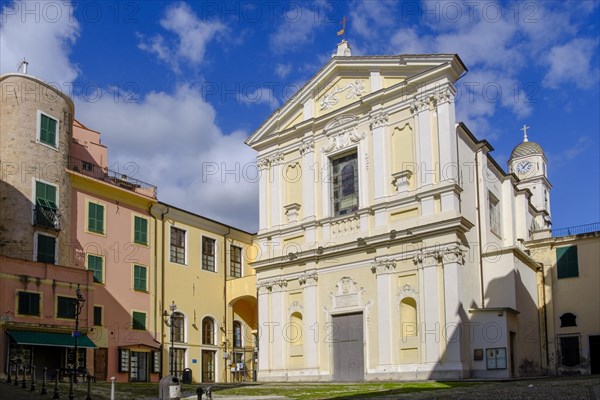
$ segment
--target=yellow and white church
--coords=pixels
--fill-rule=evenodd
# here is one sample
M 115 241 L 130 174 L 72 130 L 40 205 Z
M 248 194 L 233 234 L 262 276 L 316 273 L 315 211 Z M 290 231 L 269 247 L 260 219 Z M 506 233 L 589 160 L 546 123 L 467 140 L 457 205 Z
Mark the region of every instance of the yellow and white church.
M 300 381 L 421 379 L 504 378 L 540 374 L 545 366 L 538 290 L 542 279 L 540 264 L 531 257 L 522 242 L 550 236 L 549 182 L 546 177 L 546 158 L 540 146 L 526 139 L 513 150 L 507 174 L 489 154 L 494 149 L 486 140 L 478 140 L 463 123 L 456 122 L 454 85 L 468 70 L 455 54 L 423 54 L 388 56 L 352 56 L 349 44 L 342 40 L 335 55 L 294 96 L 268 118 L 245 142 L 258 152 L 260 207 L 260 227 L 256 239 L 261 252 L 253 266 L 257 276 L 259 328 L 259 381 Z

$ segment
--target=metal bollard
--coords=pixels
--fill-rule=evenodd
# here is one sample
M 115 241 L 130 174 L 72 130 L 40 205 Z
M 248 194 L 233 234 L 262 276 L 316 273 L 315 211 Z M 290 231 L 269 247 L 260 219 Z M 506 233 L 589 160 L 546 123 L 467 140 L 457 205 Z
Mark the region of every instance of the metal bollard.
M 203 388 L 199 386 L 198 386 L 196 390 L 197 400 L 202 400 L 203 392 Z
M 26 370 L 25 366 L 23 366 L 22 371 L 22 380 L 21 387 L 22 389 L 26 389 Z
M 115 400 L 115 383 L 116 379 L 115 377 L 111 377 L 111 387 L 110 398 L 111 400 Z
M 59 387 L 58 383 L 60 374 L 60 369 L 56 369 L 56 374 L 54 391 L 52 399 L 55 400 L 61 399 L 60 398 L 59 391 Z
M 69 392 L 68 396 L 68 400 L 74 400 L 74 373 L 74 369 L 71 369 L 70 374 Z
M 36 390 L 36 384 L 35 377 L 36 365 L 32 366 L 31 380 L 30 391 L 32 391 L 32 392 Z
M 15 363 L 15 374 L 14 385 L 17 386 L 19 385 L 18 380 L 18 375 L 19 365 Z
M 8 366 L 8 370 L 7 383 L 12 383 L 12 375 L 11 377 L 12 371 L 12 361 L 9 361 Z
M 47 380 L 47 367 L 43 367 L 43 378 L 41 390 L 40 394 L 42 395 L 46 395 L 47 393 L 46 378 Z
M 86 399 L 84 400 L 92 400 L 91 393 L 91 375 L 88 374 L 87 377 L 87 392 Z

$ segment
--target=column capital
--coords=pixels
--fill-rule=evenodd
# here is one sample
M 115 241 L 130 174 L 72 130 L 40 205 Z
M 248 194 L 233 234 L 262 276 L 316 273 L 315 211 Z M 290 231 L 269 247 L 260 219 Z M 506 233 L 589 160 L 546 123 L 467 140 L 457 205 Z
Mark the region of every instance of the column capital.
M 396 260 L 380 260 L 372 262 L 371 270 L 373 274 L 380 275 L 391 274 L 396 272 Z
M 443 264 L 456 263 L 464 266 L 465 260 L 465 255 L 466 251 L 461 245 L 457 244 L 453 245 L 447 247 L 443 249 L 442 260 Z
M 300 275 L 298 279 L 299 280 L 299 284 L 305 287 L 313 286 L 317 285 L 318 278 L 318 274 L 315 270 L 311 272 L 305 272 Z
M 270 165 L 270 161 L 268 157 L 257 158 L 257 166 L 259 170 L 265 170 L 269 169 Z
M 287 287 L 287 280 L 283 278 L 279 277 L 272 280 L 272 290 L 277 292 L 282 291 Z
M 299 147 L 300 154 L 303 156 L 309 153 L 315 152 L 314 151 L 314 144 L 315 142 L 313 138 L 307 138 L 302 141 Z
M 439 250 L 424 250 L 426 251 L 421 251 L 413 256 L 413 261 L 418 268 L 426 267 L 431 266 L 437 265 L 438 261 L 441 256 Z
M 429 96 L 425 97 L 419 97 L 415 96 L 413 101 L 411 102 L 410 109 L 413 114 L 415 113 L 419 113 L 426 110 L 429 110 L 430 104 L 430 98 Z
M 387 126 L 388 122 L 388 113 L 384 111 L 374 111 L 369 114 L 371 129 L 372 130 L 378 128 Z
M 270 280 L 261 280 L 256 283 L 259 295 L 262 294 L 267 294 L 271 292 L 272 290 L 272 281 Z
M 439 105 L 447 102 L 451 103 L 454 102 L 454 98 L 457 91 L 452 84 L 447 84 L 441 88 L 436 91 L 433 96 L 438 106 Z
M 284 157 L 284 156 L 283 152 L 279 151 L 276 152 L 268 157 L 269 161 L 269 164 L 273 166 L 283 163 Z

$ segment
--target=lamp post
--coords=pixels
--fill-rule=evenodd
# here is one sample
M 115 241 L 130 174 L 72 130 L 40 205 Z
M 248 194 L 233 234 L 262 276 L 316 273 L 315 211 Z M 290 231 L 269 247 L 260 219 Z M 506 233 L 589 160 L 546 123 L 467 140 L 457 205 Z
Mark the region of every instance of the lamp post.
M 76 289 L 75 310 L 75 329 L 72 335 L 75 339 L 74 346 L 74 364 L 71 370 L 71 375 L 68 400 L 74 400 L 74 391 L 73 384 L 76 378 L 76 374 L 78 361 L 78 337 L 80 336 L 79 327 L 79 317 L 83 307 L 85 300 L 81 294 L 80 285 L 78 284 Z
M 176 324 L 174 314 L 177 307 L 173 300 L 169 308 L 171 312 L 169 315 L 165 309 L 163 313 L 164 322 L 170 329 L 170 342 L 171 344 L 169 358 L 169 371 L 170 375 L 174 375 L 175 376 L 177 372 L 176 367 L 174 363 L 174 328 Z

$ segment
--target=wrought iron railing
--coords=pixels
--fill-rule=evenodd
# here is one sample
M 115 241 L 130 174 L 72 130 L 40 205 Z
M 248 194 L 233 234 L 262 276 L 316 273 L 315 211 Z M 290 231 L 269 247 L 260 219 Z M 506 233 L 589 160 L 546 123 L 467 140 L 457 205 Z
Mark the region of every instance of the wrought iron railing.
M 118 172 L 105 167 L 101 167 L 93 163 L 87 162 L 70 156 L 69 169 L 71 170 L 113 185 L 121 188 L 145 195 L 153 198 L 157 198 L 157 187 L 153 185 Z
M 600 231 L 600 222 L 593 223 L 575 226 L 565 228 L 555 229 L 552 230 L 552 237 L 556 237 L 574 235 L 582 234 Z
M 61 216 L 60 212 L 56 209 L 39 205 L 36 205 L 34 211 L 34 224 L 40 226 L 58 231 L 62 230 L 61 229 Z

